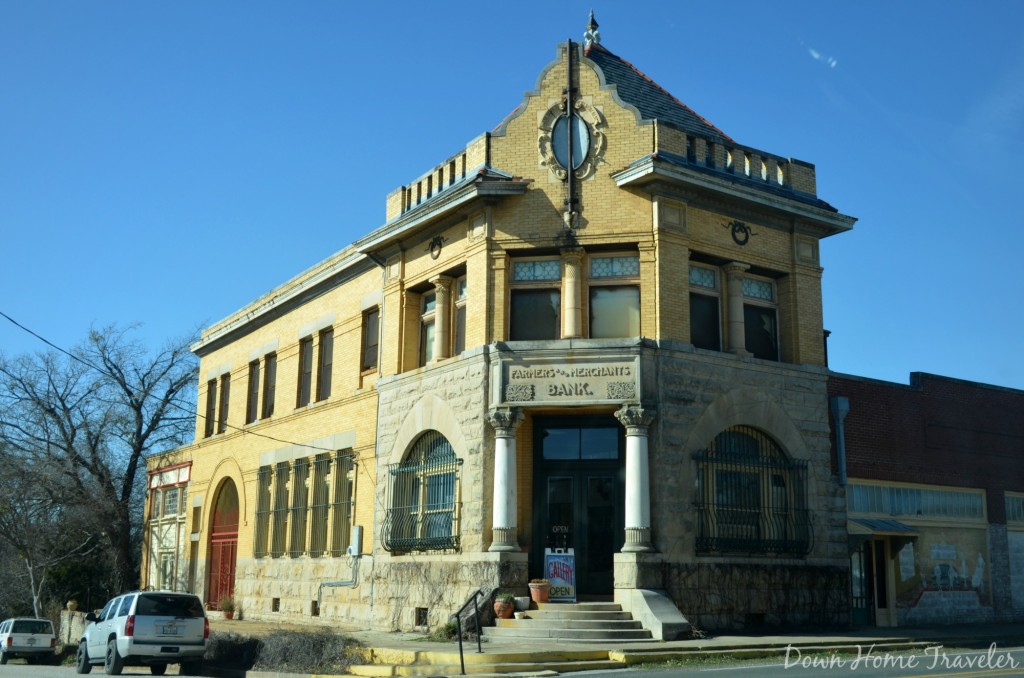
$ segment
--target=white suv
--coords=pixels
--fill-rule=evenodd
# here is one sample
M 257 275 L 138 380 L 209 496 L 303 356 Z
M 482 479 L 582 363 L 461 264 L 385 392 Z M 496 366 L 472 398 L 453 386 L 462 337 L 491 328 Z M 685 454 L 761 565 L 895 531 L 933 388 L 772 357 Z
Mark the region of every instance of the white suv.
M 209 624 L 199 598 L 192 594 L 161 591 L 141 591 L 123 594 L 109 601 L 98 616 L 91 612 L 85 617 L 89 622 L 80 641 L 76 656 L 76 669 L 79 674 L 90 673 L 93 664 L 103 664 L 106 674 L 120 675 L 125 665 L 148 665 L 153 675 L 163 675 L 169 663 L 181 663 L 181 675 L 199 675 L 209 636 Z
M 0 664 L 6 664 L 9 658 L 25 658 L 28 663 L 34 663 L 38 660 L 43 661 L 52 661 L 55 657 L 56 642 L 51 621 L 47 619 L 29 618 L 14 618 L 0 622 Z

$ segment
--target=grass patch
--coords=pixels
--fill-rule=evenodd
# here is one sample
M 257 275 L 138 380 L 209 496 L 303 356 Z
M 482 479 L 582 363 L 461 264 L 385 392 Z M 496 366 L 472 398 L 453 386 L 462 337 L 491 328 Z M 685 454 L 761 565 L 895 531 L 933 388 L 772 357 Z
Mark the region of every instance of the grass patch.
M 231 633 L 212 633 L 204 660 L 207 665 L 236 670 L 261 670 L 259 671 L 344 675 L 350 665 L 363 662 L 363 650 L 357 642 L 350 638 L 336 634 L 328 629 L 306 631 L 280 631 L 261 638 Z

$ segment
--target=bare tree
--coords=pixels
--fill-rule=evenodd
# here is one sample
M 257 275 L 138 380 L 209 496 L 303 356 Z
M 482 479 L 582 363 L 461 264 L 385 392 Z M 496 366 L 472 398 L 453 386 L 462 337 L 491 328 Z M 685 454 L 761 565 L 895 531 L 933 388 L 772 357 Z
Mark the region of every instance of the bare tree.
M 138 553 L 132 541 L 139 528 L 144 486 L 141 482 L 147 455 L 173 448 L 189 439 L 193 429 L 197 361 L 187 348 L 195 336 L 169 344 L 153 354 L 128 336 L 128 330 L 114 326 L 92 331 L 83 345 L 67 353 L 49 352 L 8 360 L 0 356 L 0 440 L 8 457 L 35 468 L 47 469 L 47 477 L 38 479 L 52 488 L 59 505 L 95 516 L 112 560 L 111 586 L 117 591 L 137 584 Z
M 38 469 L 31 469 L 23 465 L 5 464 L 0 467 L 0 485 L 5 489 L 0 495 L 0 537 L 15 550 L 24 568 L 32 600 L 33 613 L 37 618 L 43 615 L 43 591 L 51 568 L 65 561 L 86 555 L 98 546 L 88 517 L 62 506 L 50 483 L 38 483 Z

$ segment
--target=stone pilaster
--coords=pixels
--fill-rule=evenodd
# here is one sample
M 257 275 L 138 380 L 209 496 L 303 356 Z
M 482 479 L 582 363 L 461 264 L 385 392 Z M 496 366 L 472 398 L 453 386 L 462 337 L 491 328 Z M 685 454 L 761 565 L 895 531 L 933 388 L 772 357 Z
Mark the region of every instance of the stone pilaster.
M 497 408 L 487 412 L 487 420 L 495 430 L 495 447 L 492 526 L 493 540 L 488 550 L 502 552 L 519 551 L 517 528 L 517 482 L 516 431 L 523 418 L 522 410 L 518 408 Z
M 614 415 L 626 429 L 625 542 L 622 552 L 646 552 L 654 550 L 651 541 L 649 457 L 648 442 L 648 427 L 657 414 L 654 410 L 635 404 L 622 406 Z

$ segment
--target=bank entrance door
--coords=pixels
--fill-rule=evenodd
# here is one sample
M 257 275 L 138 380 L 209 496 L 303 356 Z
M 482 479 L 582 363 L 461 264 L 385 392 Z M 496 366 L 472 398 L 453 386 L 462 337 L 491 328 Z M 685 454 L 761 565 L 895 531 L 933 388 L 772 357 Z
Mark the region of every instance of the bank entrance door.
M 543 576 L 545 548 L 574 550 L 577 596 L 582 598 L 607 597 L 613 595 L 613 558 L 624 543 L 623 469 L 624 429 L 612 416 L 563 418 L 541 417 L 534 419 L 534 507 L 533 542 L 530 552 L 530 578 Z

